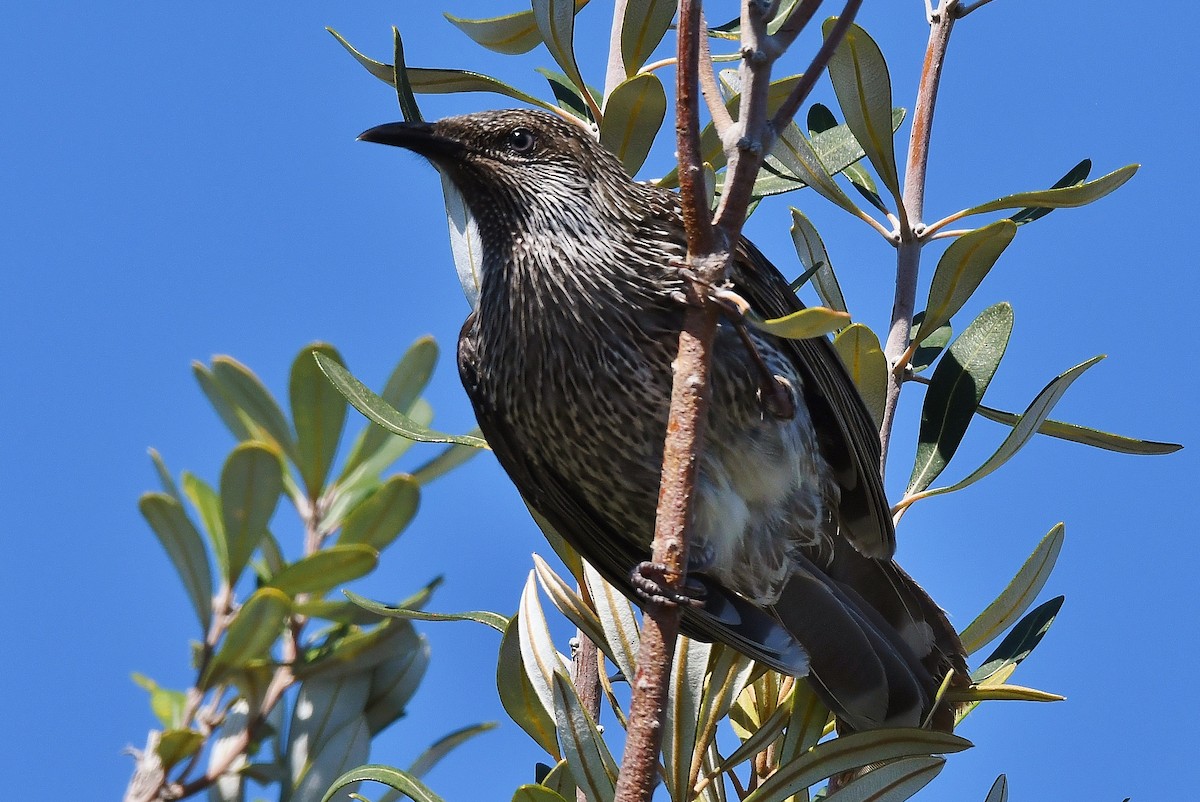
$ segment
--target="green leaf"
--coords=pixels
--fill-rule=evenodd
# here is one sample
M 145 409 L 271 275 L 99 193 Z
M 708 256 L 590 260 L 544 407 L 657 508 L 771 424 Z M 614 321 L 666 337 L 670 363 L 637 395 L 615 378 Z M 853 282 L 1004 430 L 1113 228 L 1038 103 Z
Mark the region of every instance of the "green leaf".
M 580 788 L 589 799 L 598 802 L 607 802 L 614 797 L 618 771 L 616 764 L 590 715 L 583 706 L 574 688 L 560 665 L 551 675 L 556 728 L 563 753 Z
M 742 655 L 731 647 L 721 644 L 714 644 L 709 652 L 706 683 L 703 673 L 700 677 L 701 684 L 697 685 L 703 692 L 700 698 L 695 721 L 695 744 L 690 763 L 694 764 L 714 743 L 719 723 L 728 715 L 734 701 L 747 684 L 756 668 L 754 661 Z M 681 783 L 677 783 L 677 787 L 686 787 Z
M 808 307 L 780 318 L 765 320 L 758 318 L 751 313 L 747 314 L 746 320 L 756 328 L 782 338 L 799 340 L 824 336 L 848 324 L 850 320 L 849 314 L 824 307 Z
M 898 203 L 902 203 L 895 158 L 891 121 L 892 113 L 892 90 L 886 62 L 878 46 L 861 27 L 852 23 L 830 60 L 828 70 L 847 124 L 881 179 Z M 830 17 L 822 26 L 824 36 L 828 37 L 838 20 Z
M 518 610 L 520 652 L 524 669 L 544 708 L 553 715 L 555 711 L 553 679 L 555 673 L 566 659 L 556 650 L 536 588 L 535 572 L 530 570 L 521 597 Z
M 410 648 L 409 644 L 419 639 L 410 621 L 390 619 L 367 631 L 358 627 L 335 626 L 326 631 L 325 637 L 320 644 L 307 649 L 302 663 L 293 669 L 296 676 L 306 679 L 313 678 L 327 680 L 360 676 L 391 659 L 397 654 L 397 650 Z
M 877 426 L 881 423 L 885 404 L 888 378 L 888 365 L 877 336 L 866 325 L 855 323 L 845 328 L 834 337 L 833 344 Z
M 183 760 L 190 757 L 198 752 L 204 744 L 205 738 L 201 733 L 190 729 L 172 729 L 162 733 L 155 747 L 155 751 L 162 763 L 163 770 L 168 771 Z
M 214 553 L 221 578 L 231 585 L 233 580 L 229 572 L 228 545 L 222 520 L 220 499 L 210 485 L 198 477 L 185 471 L 182 476 L 184 492 L 198 513 Z
M 380 551 L 388 547 L 408 525 L 416 514 L 420 497 L 420 487 L 411 475 L 399 474 L 391 477 L 350 511 L 344 521 L 337 541 L 339 545 L 361 543 Z
M 666 785 L 673 799 L 686 798 L 692 762 L 697 751 L 703 752 L 708 744 L 697 744 L 699 718 L 704 682 L 713 645 L 682 637 L 677 640 L 668 682 L 668 699 L 663 712 L 662 749 Z
M 393 25 L 393 47 L 394 53 L 392 82 L 396 90 L 399 107 L 404 120 L 408 122 L 422 122 L 423 118 L 414 95 L 411 83 L 409 79 L 402 38 L 398 28 Z
M 427 639 L 422 635 L 417 634 L 411 625 L 402 627 L 400 636 L 388 640 L 388 646 L 393 655 L 386 658 L 371 670 L 369 694 L 363 709 L 370 734 L 375 735 L 405 715 L 409 703 L 416 692 L 429 666 L 431 652 Z M 425 772 L 415 764 L 409 769 L 415 776 L 420 776 Z
M 746 797 L 742 802 L 782 802 L 792 795 L 836 773 L 878 762 L 913 756 L 921 756 L 961 751 L 973 745 L 968 741 L 952 734 L 916 729 L 902 729 L 898 728 L 860 732 L 838 738 L 820 745 L 798 760 L 783 766 Z
M 747 735 L 739 746 L 721 762 L 722 771 L 727 771 L 732 769 L 763 751 L 779 738 L 790 721 L 795 710 L 793 703 L 798 693 L 803 693 L 803 689 L 809 686 L 804 682 L 794 684 L 793 691 L 784 698 L 771 714 L 749 733 L 738 732 L 739 736 Z M 794 757 L 799 753 L 794 750 L 788 753 Z M 781 759 L 780 764 L 788 761 Z M 799 752 L 807 751 L 806 747 Z M 791 735 L 791 729 L 786 732 Z
M 1017 424 L 989 459 L 971 474 L 953 485 L 925 490 L 910 497 L 910 502 L 916 498 L 937 495 L 962 489 L 984 478 L 1006 462 L 1030 440 L 1073 381 L 1089 368 L 1105 357 L 1097 356 L 1068 370 L 1051 381 L 1034 399 L 1021 417 L 1021 421 Z
M 369 545 L 363 544 L 343 545 L 339 544 L 316 552 L 286 567 L 272 577 L 270 585 L 291 596 L 303 593 L 321 594 L 341 584 L 362 577 L 375 568 L 378 563 L 378 551 Z
M 182 726 L 187 703 L 187 698 L 184 692 L 162 688 L 152 679 L 139 673 L 135 673 L 131 675 L 135 683 L 147 691 L 150 695 L 150 704 L 153 713 L 165 729 L 175 729 Z
M 823 802 L 902 802 L 909 799 L 936 777 L 945 765 L 945 759 L 940 757 L 909 757 L 885 764 L 858 776 L 825 797 Z
M 282 464 L 278 452 L 269 445 L 251 441 L 238 445 L 227 459 L 222 470 L 220 485 L 221 518 L 229 551 L 229 576 L 231 584 L 235 582 L 257 547 L 265 532 L 283 491 Z
M 294 462 L 298 463 L 296 445 L 289 425 L 281 409 L 257 376 L 244 365 L 229 356 L 217 356 L 212 359 L 212 376 L 223 394 L 229 399 L 255 438 L 273 443 Z
M 979 404 L 1003 357 L 1012 332 L 1013 314 L 1010 304 L 1002 302 L 985 309 L 955 341 L 935 369 L 923 403 L 918 445 L 906 495 L 924 490 L 940 475 L 958 448 Z
M 791 711 L 787 721 L 785 737 L 779 754 L 781 764 L 790 762 L 809 750 L 823 737 L 826 725 L 831 717 L 830 712 L 817 696 L 810 684 L 797 682 L 791 694 Z
M 827 165 L 815 148 L 815 143 L 803 136 L 798 127 L 792 124 L 781 132 L 770 154 L 764 161 L 762 171 L 755 183 L 753 192 L 757 197 L 776 193 L 771 182 L 772 174 L 777 178 L 781 177 L 791 184 L 778 189 L 779 193 L 796 187 L 796 182 L 812 187 L 820 195 L 853 215 L 860 216 L 860 211 L 831 176 L 836 172 Z
M 255 591 L 236 613 L 216 654 L 206 669 L 201 688 L 208 688 L 221 679 L 227 672 L 242 668 L 252 661 L 267 657 L 271 647 L 281 634 L 291 611 L 291 600 L 282 592 L 274 588 L 264 587 Z
M 252 439 L 253 435 L 247 425 L 223 390 L 218 385 L 211 371 L 199 361 L 193 361 L 192 366 L 193 373 L 204 394 L 222 421 L 238 441 Z
M 467 435 L 455 435 L 438 432 L 420 425 L 385 401 L 356 379 L 339 364 L 318 353 L 316 358 L 321 369 L 352 405 L 368 418 L 393 433 L 418 442 L 456 443 L 481 448 L 486 448 L 486 442 L 480 438 Z
M 1091 172 L 1092 164 L 1091 159 L 1085 159 L 1076 165 L 1065 175 L 1052 185 L 1051 189 L 1056 189 L 1074 186 L 1083 183 Z M 1050 213 L 1052 209 L 1045 207 L 1025 207 L 1009 217 L 1015 224 L 1022 225 L 1041 218 Z
M 200 535 L 176 498 L 170 495 L 159 493 L 146 493 L 139 501 L 139 509 L 156 535 L 178 573 L 204 632 L 208 630 L 211 623 L 213 584 L 208 557 Z
M 1018 193 L 1002 197 L 968 209 L 955 215 L 955 219 L 967 216 L 1001 210 L 1031 206 L 1050 209 L 1082 206 L 1095 201 L 1111 193 L 1128 181 L 1139 169 L 1140 165 L 1130 164 L 1090 182 L 1044 190 Z M 1064 179 L 1071 177 L 1069 173 Z
M 619 158 L 629 175 L 636 175 L 646 159 L 665 118 L 667 107 L 667 98 L 661 82 L 653 73 L 641 73 L 616 86 L 605 102 L 604 116 L 599 129 L 601 144 Z
M 496 17 L 480 19 L 467 19 L 456 17 L 448 13 L 444 13 L 445 17 L 474 41 L 489 50 L 508 55 L 519 55 L 530 51 L 543 42 L 531 9 Z M 576 0 L 576 9 L 581 9 L 587 4 L 588 0 Z
M 447 754 L 459 745 L 484 732 L 492 730 L 499 725 L 495 722 L 485 722 L 461 728 L 444 736 L 429 747 L 413 762 L 408 771 L 413 777 L 422 777 L 431 769 Z
M 179 489 L 161 457 L 158 451 L 151 447 L 148 452 L 164 492 L 182 504 L 182 498 Z
M 1006 775 L 1002 774 L 997 777 L 984 802 L 1008 802 L 1008 787 Z
M 1064 696 L 1057 694 L 1017 685 L 988 683 L 961 689 L 952 689 L 945 694 L 947 701 L 957 703 L 968 703 L 975 705 L 982 701 L 991 701 L 996 700 L 1007 701 L 1056 702 L 1065 700 Z
M 1025 612 L 1047 581 L 1061 550 L 1065 536 L 1065 526 L 1059 522 L 1043 538 L 1002 593 L 961 633 L 961 641 L 968 655 L 973 654 L 1011 626 Z
M 538 775 L 540 786 L 553 791 L 565 799 L 576 800 L 578 788 L 566 760 L 560 760 L 551 768 L 542 775 L 539 771 Z M 545 764 L 539 764 L 539 769 Z
M 537 27 L 549 52 L 559 66 L 581 92 L 586 93 L 586 85 L 578 66 L 574 51 L 574 20 L 577 9 L 574 0 L 532 0 L 532 10 Z
M 319 497 L 336 454 L 346 415 L 346 403 L 344 398 L 332 388 L 317 366 L 312 355 L 314 351 L 319 351 L 340 364 L 345 363 L 332 345 L 317 342 L 303 349 L 292 364 L 289 385 L 289 397 L 297 439 L 298 467 L 310 500 Z
M 502 615 L 488 611 L 473 611 L 452 614 L 444 613 L 431 613 L 411 608 L 390 606 L 371 600 L 349 591 L 342 591 L 354 604 L 378 615 L 391 618 L 436 621 L 474 621 L 488 626 L 503 633 L 510 621 Z
M 1070 423 L 1046 419 L 1036 431 L 1041 434 L 1115 452 L 1136 455 L 1159 455 L 1173 453 L 1181 449 L 1182 445 L 1174 443 L 1143 440 L 1110 433 Z M 1022 420 L 1020 415 L 980 405 L 975 412 L 981 416 L 990 420 L 1010 426 L 1014 426 Z
M 675 0 L 627 0 L 622 24 L 620 44 L 623 64 L 627 76 L 635 75 L 647 61 L 659 44 L 670 27 L 675 14 L 677 4 Z
M 336 779 L 322 798 L 322 802 L 330 802 L 341 791 L 349 786 L 365 781 L 373 781 L 387 786 L 408 796 L 415 802 L 446 802 L 439 796 L 409 773 L 395 768 L 381 765 L 364 765 L 346 772 Z
M 537 692 L 525 671 L 521 655 L 519 614 L 512 616 L 504 632 L 498 655 L 497 676 L 497 687 L 502 706 L 513 721 L 520 727 L 543 749 L 557 761 L 562 759 L 557 740 L 555 720 L 540 699 Z
M 632 605 L 626 597 L 600 576 L 590 564 L 585 562 L 582 567 L 586 584 L 605 634 L 604 641 L 612 651 L 610 657 L 625 677 L 631 681 L 636 675 L 637 658 L 640 647 L 640 632 Z
M 956 239 L 942 255 L 932 279 L 924 317 L 912 341 L 919 343 L 952 318 L 963 306 L 1015 236 L 1017 226 L 1008 220 L 1000 220 L 982 228 L 970 231 Z
M 412 471 L 411 477 L 419 485 L 425 485 L 457 467 L 465 463 L 480 453 L 480 449 L 459 444 L 450 444 L 439 454 Z M 481 431 L 477 427 L 466 434 L 470 436 L 481 436 Z
M 822 240 L 816 229 L 807 217 L 793 206 L 790 210 L 792 218 L 791 235 L 799 259 L 806 271 L 813 271 L 813 284 L 824 306 L 840 312 L 848 312 L 848 308 Z
M 915 373 L 919 373 L 927 369 L 940 355 L 953 336 L 953 328 L 949 323 L 945 323 L 926 336 L 922 344 L 914 350 L 910 365 L 911 370 Z M 912 333 L 920 327 L 925 315 L 923 311 L 914 315 L 912 323 L 915 328 L 910 330 L 910 345 Z
M 577 118 L 590 124 L 594 122 L 594 116 L 581 91 L 566 74 L 537 66 L 536 71 L 545 77 L 560 108 Z
M 539 583 L 556 608 L 590 640 L 607 653 L 608 648 L 600 621 L 579 595 L 573 591 L 567 583 L 552 570 L 545 560 L 535 553 L 532 555 L 534 562 L 534 570 Z
M 1066 597 L 1058 596 L 1042 604 L 1026 615 L 1008 634 L 983 664 L 971 673 L 971 678 L 976 684 L 985 680 L 1007 666 L 1018 664 L 1025 659 L 1040 642 L 1052 624 Z
M 563 797 L 554 791 L 541 785 L 526 784 L 518 787 L 512 798 L 512 802 L 568 802 Z
M 464 70 L 413 68 L 409 67 L 407 73 L 412 90 L 419 94 L 442 94 L 472 92 L 487 92 L 499 94 L 553 112 L 553 107 L 544 101 L 520 91 L 491 76 Z M 326 28 L 336 39 L 368 72 L 389 85 L 394 86 L 395 75 L 393 65 L 376 61 L 367 57 L 353 47 L 339 34 L 331 28 Z

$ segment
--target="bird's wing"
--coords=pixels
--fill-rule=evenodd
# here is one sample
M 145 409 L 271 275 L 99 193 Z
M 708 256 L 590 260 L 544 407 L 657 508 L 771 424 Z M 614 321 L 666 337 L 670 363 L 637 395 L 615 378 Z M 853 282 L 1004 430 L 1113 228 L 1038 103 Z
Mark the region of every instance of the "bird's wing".
M 463 385 L 474 406 L 479 426 L 496 457 L 517 487 L 523 490 L 527 504 L 545 518 L 556 531 L 611 584 L 639 605 L 630 580 L 630 570 L 651 556 L 633 539 L 613 529 L 552 470 L 512 444 L 506 434 L 502 411 L 479 383 L 475 346 L 470 334 L 474 313 L 464 326 L 458 349 L 458 366 Z M 807 653 L 772 615 L 704 577 L 706 593 L 704 608 L 684 607 L 683 630 L 688 636 L 708 642 L 725 642 L 744 654 L 775 669 L 798 677 L 807 674 Z
M 880 448 L 878 431 L 863 401 L 831 343 L 824 336 L 810 339 L 784 341 L 804 377 L 804 396 L 825 458 L 835 473 L 841 493 L 838 511 L 839 524 L 844 535 L 864 555 L 877 558 L 891 558 L 895 549 L 894 530 L 880 472 Z M 770 319 L 784 316 L 803 308 L 787 281 L 763 254 L 749 241 L 741 239 L 736 250 L 731 278 L 735 289 L 756 312 Z

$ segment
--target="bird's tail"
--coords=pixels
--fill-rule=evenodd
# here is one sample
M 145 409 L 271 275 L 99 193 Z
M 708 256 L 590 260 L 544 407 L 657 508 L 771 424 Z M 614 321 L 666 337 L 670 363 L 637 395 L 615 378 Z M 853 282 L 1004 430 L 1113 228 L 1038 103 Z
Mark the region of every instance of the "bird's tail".
M 891 560 L 878 560 L 862 556 L 847 544 L 823 571 L 801 557 L 798 568 L 774 608 L 775 616 L 808 652 L 811 663 L 809 681 L 837 717 L 842 731 L 899 726 L 919 726 L 928 719 L 934 729 L 952 731 L 956 712 L 952 705 L 940 704 L 932 710 L 938 688 L 947 674 L 956 673 L 955 686 L 967 682 L 964 648 L 945 614 L 915 581 Z

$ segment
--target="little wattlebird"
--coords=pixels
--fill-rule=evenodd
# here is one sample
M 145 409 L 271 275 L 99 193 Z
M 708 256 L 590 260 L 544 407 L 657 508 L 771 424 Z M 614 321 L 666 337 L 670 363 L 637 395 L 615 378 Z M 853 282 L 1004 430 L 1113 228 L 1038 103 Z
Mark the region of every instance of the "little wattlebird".
M 662 594 L 649 559 L 678 336 L 684 311 L 686 236 L 676 194 L 632 179 L 617 160 L 582 128 L 542 111 L 504 110 L 448 118 L 435 123 L 391 123 L 364 132 L 359 139 L 403 147 L 426 157 L 458 187 L 477 223 L 483 249 L 479 303 L 462 328 L 458 349 L 460 375 L 488 443 L 526 501 L 610 582 L 642 605 Z M 950 671 L 966 673 L 962 645 L 942 610 L 893 560 L 894 532 L 880 477 L 878 430 L 827 339 L 786 340 L 752 329 L 733 317 L 720 324 L 715 341 L 706 440 L 700 460 L 689 557 L 690 599 L 683 599 L 685 633 L 702 640 L 723 642 L 779 671 L 806 676 L 846 730 L 919 725 L 929 716 L 936 728 L 952 728 L 953 709 L 931 710 L 939 683 Z M 803 308 L 785 279 L 751 243 L 738 242 L 728 288 L 760 315 L 774 319 Z

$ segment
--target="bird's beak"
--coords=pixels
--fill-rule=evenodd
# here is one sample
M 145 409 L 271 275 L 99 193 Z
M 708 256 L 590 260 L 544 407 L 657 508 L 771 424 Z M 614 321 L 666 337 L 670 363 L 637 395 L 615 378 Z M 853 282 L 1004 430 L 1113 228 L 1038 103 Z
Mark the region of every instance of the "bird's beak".
M 462 150 L 462 145 L 455 140 L 436 134 L 434 125 L 423 122 L 393 122 L 373 127 L 358 136 L 357 140 L 402 147 L 427 157 L 448 156 Z

